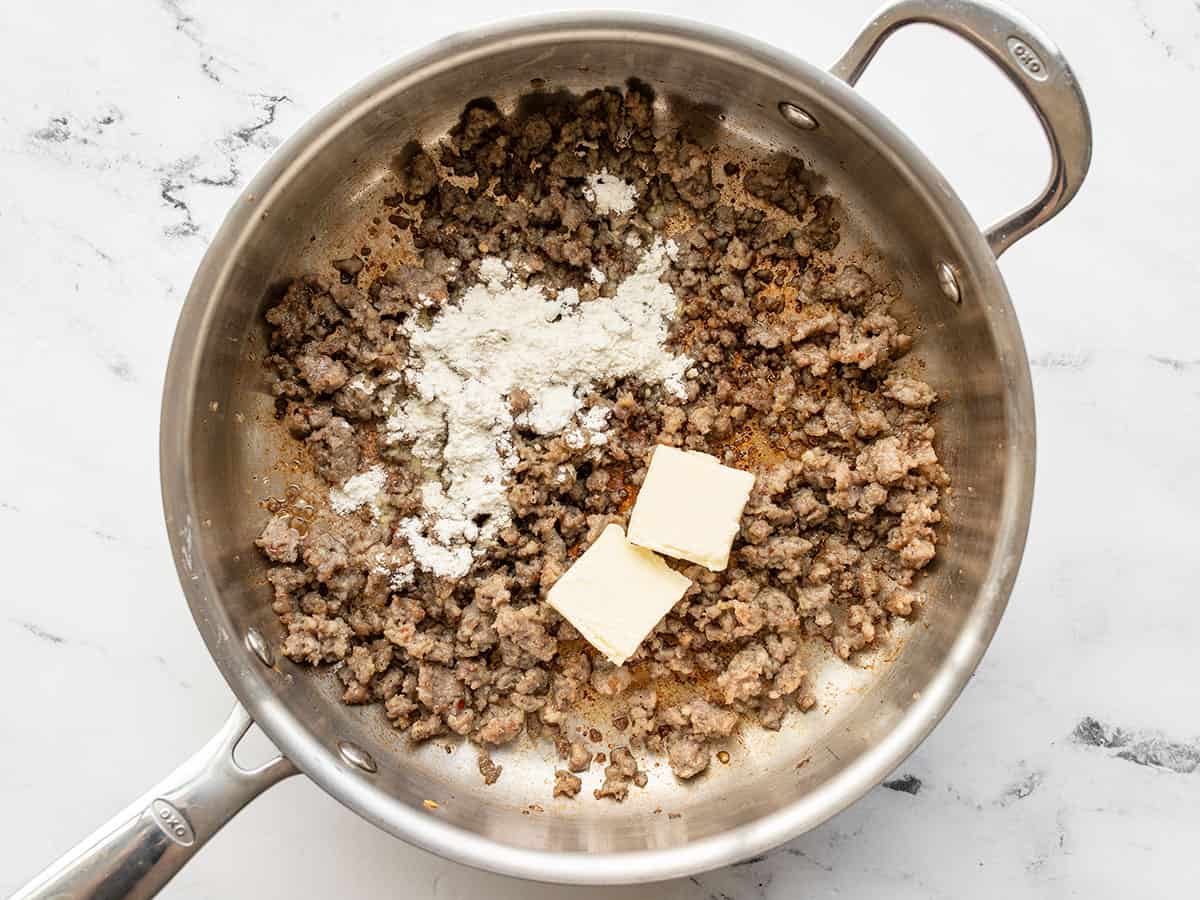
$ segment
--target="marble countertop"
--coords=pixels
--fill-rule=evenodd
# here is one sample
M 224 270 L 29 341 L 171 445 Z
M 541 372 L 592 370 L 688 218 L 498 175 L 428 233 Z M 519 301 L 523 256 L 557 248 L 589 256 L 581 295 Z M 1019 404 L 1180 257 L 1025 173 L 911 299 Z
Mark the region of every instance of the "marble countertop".
M 44 0 L 0 9 L 0 233 L 6 280 L 0 336 L 0 546 L 7 578 L 0 615 L 0 645 L 8 678 L 0 727 L 0 895 L 11 890 L 197 748 L 224 719 L 232 700 L 182 602 L 161 519 L 157 471 L 158 402 L 170 339 L 191 275 L 227 207 L 274 147 L 325 102 L 380 65 L 439 36 L 492 18 L 539 10 L 535 2 L 406 5 L 386 0 L 348 4 L 254 0 L 145 0 L 113 4 Z M 1027 12 L 1060 42 L 1084 84 L 1095 124 L 1095 162 L 1080 196 L 1064 215 L 1008 252 L 1002 263 L 1033 361 L 1039 420 L 1038 484 L 1028 550 L 1008 613 L 981 668 L 950 715 L 887 784 L 820 828 L 759 859 L 679 882 L 606 892 L 625 898 L 958 897 L 1168 896 L 1195 890 L 1200 842 L 1200 691 L 1195 668 L 1200 547 L 1189 516 L 1200 502 L 1200 183 L 1195 171 L 1200 93 L 1200 7 L 1170 0 L 1024 2 Z M 603 891 L 531 885 L 463 868 L 392 840 L 298 777 L 268 792 L 220 834 L 166 890 L 171 898 L 258 897 L 381 896 L 596 897 Z M 979 221 L 989 221 L 1035 195 L 1048 159 L 1032 117 L 989 64 L 947 35 L 914 28 L 888 44 L 860 86 L 941 165 Z M 820 64 L 833 61 L 871 11 L 876 0 L 821 4 L 672 2 L 652 7 L 742 30 Z

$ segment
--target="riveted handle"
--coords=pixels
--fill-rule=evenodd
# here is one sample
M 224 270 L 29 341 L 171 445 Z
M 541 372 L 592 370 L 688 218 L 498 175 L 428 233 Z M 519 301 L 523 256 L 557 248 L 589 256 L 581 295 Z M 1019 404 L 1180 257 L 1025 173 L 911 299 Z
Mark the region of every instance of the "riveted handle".
M 263 791 L 297 771 L 289 761 L 280 756 L 253 770 L 241 769 L 232 758 L 234 749 L 253 722 L 239 704 L 227 720 L 219 733 L 189 760 L 52 864 L 13 896 L 12 900 L 107 900 L 152 898 L 229 819 Z
M 897 30 L 909 24 L 924 23 L 940 26 L 967 40 L 1001 68 L 1035 111 L 1049 143 L 1052 165 L 1050 178 L 1039 198 L 989 228 L 984 235 L 996 257 L 1018 240 L 1050 220 L 1069 203 L 1081 185 L 1091 163 L 1092 131 L 1087 105 L 1074 74 L 1056 45 L 1026 18 L 1002 6 L 979 0 L 900 0 L 881 9 L 832 68 L 831 73 L 854 86 L 884 41 Z

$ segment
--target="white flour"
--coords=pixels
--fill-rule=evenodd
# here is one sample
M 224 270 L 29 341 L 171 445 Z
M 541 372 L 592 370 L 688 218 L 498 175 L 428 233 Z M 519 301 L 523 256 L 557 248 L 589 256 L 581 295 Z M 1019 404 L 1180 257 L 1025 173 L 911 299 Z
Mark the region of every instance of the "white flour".
M 401 591 L 413 584 L 415 573 L 415 565 L 412 563 L 408 563 L 390 571 L 390 585 L 393 591 Z
M 376 499 L 385 486 L 387 475 L 382 466 L 375 466 L 364 472 L 356 475 L 347 480 L 341 489 L 330 489 L 329 498 L 331 508 L 340 515 L 345 515 L 369 503 L 373 508 Z
M 540 392 L 533 407 L 519 419 L 519 423 L 529 427 L 539 434 L 544 435 L 556 434 L 570 423 L 580 405 L 575 395 L 575 387 L 567 384 L 550 385 Z
M 483 281 L 490 284 L 495 282 L 504 283 L 510 278 L 509 266 L 502 260 L 496 257 L 486 257 L 480 262 L 479 275 Z
M 424 516 L 399 523 L 419 566 L 445 577 L 461 577 L 470 569 L 475 541 L 487 541 L 511 521 L 505 481 L 516 461 L 510 435 L 514 422 L 508 397 L 516 387 L 529 392 L 532 406 L 516 423 L 546 435 L 566 432 L 571 447 L 606 441 L 608 410 L 594 408 L 581 416 L 582 397 L 597 380 L 634 375 L 646 381 L 662 383 L 673 395 L 684 397 L 683 377 L 692 360 L 669 353 L 663 346 L 677 303 L 671 287 L 659 280 L 677 249 L 672 242 L 654 241 L 634 272 L 618 286 L 614 298 L 581 304 L 574 288 L 561 291 L 556 299 L 545 296 L 541 288 L 507 283 L 513 275 L 501 262 L 485 259 L 479 269 L 484 282 L 470 288 L 456 305 L 446 307 L 426 329 L 410 326 L 411 363 L 404 377 L 411 395 L 394 407 L 386 426 L 389 440 L 413 440 L 413 454 L 442 476 L 423 485 Z
M 589 409 L 581 418 L 583 427 L 591 433 L 592 443 L 603 443 L 607 438 L 602 433 L 608 430 L 608 421 L 611 411 L 604 407 L 596 406 Z
M 616 213 L 621 214 L 627 213 L 635 207 L 638 194 L 635 188 L 618 176 L 609 174 L 606 169 L 586 176 L 587 185 L 583 190 L 585 198 L 594 204 L 597 211 L 602 214 Z

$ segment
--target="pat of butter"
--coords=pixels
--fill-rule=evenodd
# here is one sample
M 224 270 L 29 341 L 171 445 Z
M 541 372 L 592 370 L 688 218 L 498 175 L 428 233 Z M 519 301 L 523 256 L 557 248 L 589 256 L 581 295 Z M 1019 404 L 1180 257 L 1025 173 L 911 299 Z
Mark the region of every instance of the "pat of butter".
M 731 545 L 739 530 L 741 515 L 755 481 L 754 474 L 722 465 L 712 455 L 660 445 L 655 448 L 648 471 L 632 511 L 629 526 L 628 541 L 663 554 L 697 563 L 713 571 L 723 571 L 727 567 Z
M 610 524 L 590 547 L 552 587 L 547 596 L 548 602 L 614 664 L 621 665 L 635 652 L 643 640 L 692 584 L 687 577 L 673 570 L 656 554 L 628 543 L 620 526 Z

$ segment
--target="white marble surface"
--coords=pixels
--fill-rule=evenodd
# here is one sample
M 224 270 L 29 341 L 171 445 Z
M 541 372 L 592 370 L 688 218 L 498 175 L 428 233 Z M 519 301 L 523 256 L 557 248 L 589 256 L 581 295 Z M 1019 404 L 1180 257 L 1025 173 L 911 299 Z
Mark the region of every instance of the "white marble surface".
M 227 206 L 276 144 L 343 88 L 389 60 L 446 33 L 486 20 L 539 9 L 535 2 L 430 4 L 187 0 L 43 0 L 0 7 L 0 227 L 4 280 L 0 341 L 0 553 L 6 574 L 0 626 L 6 683 L 0 729 L 0 895 L 6 893 L 196 748 L 224 718 L 231 700 L 183 605 L 160 519 L 156 446 L 159 394 L 172 329 L 193 270 Z M 1086 88 L 1096 129 L 1095 165 L 1071 210 L 1002 260 L 1032 357 L 1040 423 L 1039 480 L 1028 552 L 1009 612 L 981 669 L 947 719 L 897 774 L 920 779 L 916 794 L 880 787 L 835 820 L 758 861 L 670 884 L 610 891 L 613 896 L 669 898 L 1166 896 L 1193 893 L 1200 865 L 1200 768 L 1200 693 L 1196 662 L 1200 546 L 1192 520 L 1200 497 L 1200 180 L 1196 175 L 1200 89 L 1200 8 L 1184 0 L 1026 2 L 1027 12 L 1060 41 Z M 385 896 L 584 897 L 604 892 L 528 885 L 466 869 L 405 846 L 360 821 L 303 779 L 292 779 L 254 803 L 167 888 L 170 898 L 270 897 Z M 987 64 L 949 37 L 913 29 L 884 50 L 861 86 L 941 164 L 979 220 L 990 220 L 1034 193 L 1047 160 L 1031 117 Z M 690 2 L 653 3 L 654 8 L 738 28 L 820 63 L 835 59 L 876 0 L 793 4 Z M 1071 735 L 1085 716 L 1136 732 L 1124 749 L 1082 744 Z

